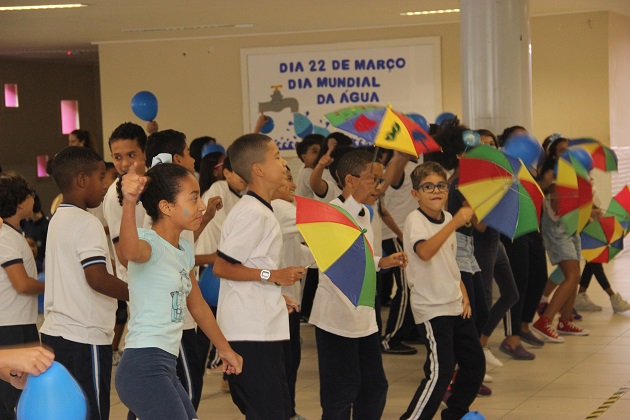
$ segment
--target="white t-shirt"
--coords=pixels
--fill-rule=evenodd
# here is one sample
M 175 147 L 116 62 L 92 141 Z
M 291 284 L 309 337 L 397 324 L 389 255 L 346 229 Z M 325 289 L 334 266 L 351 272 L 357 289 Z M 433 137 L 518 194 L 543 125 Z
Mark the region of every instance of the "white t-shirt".
M 106 345 L 112 343 L 117 300 L 94 291 L 87 282 L 84 269 L 92 264 L 105 264 L 108 273 L 112 273 L 105 233 L 99 220 L 87 212 L 73 205 L 62 204 L 51 219 L 49 226 L 45 260 L 46 268 L 46 288 L 44 300 L 44 312 L 45 320 L 40 331 L 50 336 L 60 336 L 68 340 L 80 343 L 96 345 Z
M 366 306 L 355 307 L 339 288 L 333 284 L 329 277 L 320 271 L 319 276 L 319 283 L 314 300 L 309 322 L 321 329 L 336 335 L 351 338 L 358 338 L 370 335 L 378 331 L 376 320 L 376 314 L 374 308 Z M 334 199 L 331 203 L 339 206 L 346 210 L 354 219 L 358 225 L 367 230 L 365 236 L 369 243 L 373 244 L 373 231 L 370 221 L 370 214 L 367 207 L 357 202 L 351 195 L 344 203 L 338 198 Z M 377 268 L 380 260 L 380 256 L 374 256 L 374 263 Z M 363 214 L 359 215 L 362 210 Z
M 418 243 L 429 239 L 439 232 L 452 218 L 451 214 L 444 211 L 443 222 L 428 217 L 417 208 L 406 218 L 403 234 L 404 248 L 407 253 L 409 262 L 406 268 L 406 273 L 411 293 L 410 298 L 411 307 L 415 322 L 419 324 L 439 316 L 454 316 L 462 314 L 462 295 L 460 287 L 461 278 L 456 259 L 456 252 L 457 246 L 455 233 L 451 234 L 435 255 L 428 261 L 422 261 L 415 252 L 415 247 Z
M 31 249 L 21 232 L 5 222 L 0 229 L 0 268 L 0 303 L 0 326 L 11 326 L 18 325 L 35 324 L 37 320 L 37 295 L 26 294 L 18 293 L 13 286 L 4 269 L 18 263 L 22 263 L 28 276 L 37 280 L 37 269 L 34 257 Z
M 212 184 L 208 190 L 202 196 L 202 200 L 205 204 L 210 197 L 219 196 L 222 200 L 223 207 L 216 212 L 212 220 L 208 223 L 203 231 L 199 236 L 195 245 L 195 253 L 198 255 L 204 255 L 211 254 L 217 251 L 219 242 L 221 237 L 221 232 L 222 226 L 227 216 L 236 203 L 240 200 L 240 195 L 229 187 L 228 183 L 223 179 Z
M 327 186 L 327 190 L 325 196 L 320 196 L 314 193 L 313 194 L 313 198 L 321 202 L 329 203 L 330 202 L 341 194 L 341 190 L 338 186 L 336 182 L 327 168 L 323 173 L 322 180 L 326 182 Z
M 296 179 L 296 189 L 295 194 L 302 197 L 309 198 L 313 199 L 315 195 L 310 185 L 310 178 L 314 168 L 309 168 L 303 167 L 299 172 Z
M 232 341 L 277 341 L 289 339 L 289 330 L 288 313 L 281 289 L 272 282 L 248 281 L 237 281 L 221 278 L 218 304 L 217 321 L 227 340 Z M 278 269 L 282 244 L 282 235 L 280 226 L 269 203 L 250 191 L 233 207 L 224 222 L 218 251 L 221 258 L 233 263 L 238 263 L 250 268 L 274 270 Z
M 405 165 L 403 175 L 403 181 L 399 188 L 389 185 L 382 200 L 385 207 L 389 212 L 394 220 L 401 230 L 403 230 L 405 221 L 408 215 L 417 208 L 418 204 L 411 194 L 412 187 L 411 174 L 419 163 L 410 161 Z M 386 224 L 382 223 L 382 239 L 385 240 L 395 238 L 396 235 Z
M 111 239 L 112 246 L 118 242 L 120 233 L 120 228 L 122 216 L 122 207 L 119 202 L 116 188 L 117 180 L 109 188 L 105 196 L 102 204 L 103 208 L 103 214 L 109 228 L 109 235 Z M 127 280 L 127 269 L 120 262 L 114 250 L 113 256 L 116 266 L 116 273 L 117 277 L 126 282 Z M 141 227 L 144 223 L 146 215 L 146 211 L 140 202 L 136 206 L 136 226 Z
M 296 208 L 294 204 L 280 199 L 272 200 L 272 205 L 274 213 L 281 227 L 283 242 L 282 250 L 280 256 L 280 261 L 279 268 L 294 266 L 305 266 L 309 264 L 314 260 L 312 258 L 307 262 L 304 254 L 310 254 L 307 247 L 302 245 L 303 239 L 301 234 L 297 228 L 296 221 Z M 302 289 L 300 280 L 292 286 L 282 286 L 282 294 L 290 296 L 298 302 L 301 302 L 301 293 Z

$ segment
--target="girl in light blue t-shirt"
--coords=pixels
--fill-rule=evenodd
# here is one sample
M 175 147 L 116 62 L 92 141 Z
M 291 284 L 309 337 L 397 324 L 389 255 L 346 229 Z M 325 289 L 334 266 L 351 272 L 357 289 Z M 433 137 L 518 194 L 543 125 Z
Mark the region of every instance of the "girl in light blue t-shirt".
M 242 358 L 234 352 L 220 330 L 209 307 L 203 298 L 194 276 L 194 254 L 192 244 L 179 238 L 183 230 L 196 230 L 200 225 L 205 206 L 200 198 L 199 183 L 189 171 L 175 164 L 163 163 L 152 168 L 143 176 L 136 175 L 134 165 L 123 178 L 121 190 L 123 211 L 121 224 L 120 243 L 122 254 L 128 262 L 128 273 L 130 304 L 130 318 L 125 349 L 116 373 L 115 386 L 122 402 L 139 418 L 197 419 L 195 410 L 176 373 L 176 364 L 182 332 L 186 307 L 199 326 L 219 350 L 225 373 L 240 374 L 242 366 Z M 139 198 L 152 220 L 152 230 L 136 228 L 135 209 Z

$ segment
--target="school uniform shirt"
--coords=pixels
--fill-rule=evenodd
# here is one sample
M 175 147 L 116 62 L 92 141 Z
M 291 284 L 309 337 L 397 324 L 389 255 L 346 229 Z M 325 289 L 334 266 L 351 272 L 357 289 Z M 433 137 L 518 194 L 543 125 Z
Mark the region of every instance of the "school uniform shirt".
M 419 163 L 408 161 L 404 168 L 403 177 L 401 184 L 397 186 L 391 184 L 387 189 L 381 201 L 401 230 L 403 230 L 405 221 L 408 215 L 417 208 L 417 203 L 411 194 L 412 187 L 411 174 Z M 382 240 L 386 240 L 396 238 L 396 234 L 384 223 L 382 225 Z
M 281 293 L 282 289 L 270 281 L 235 281 L 222 278 L 218 302 L 217 321 L 227 341 L 272 341 L 289 340 L 289 330 L 288 313 L 285 301 Z M 281 228 L 270 204 L 256 194 L 250 191 L 232 208 L 223 225 L 218 253 L 220 257 L 231 263 L 239 263 L 248 268 L 275 270 L 279 268 L 281 250 L 283 245 Z
M 298 173 L 296 180 L 296 189 L 295 194 L 302 197 L 309 198 L 313 199 L 315 194 L 310 185 L 310 178 L 314 168 L 303 167 Z
M 180 238 L 177 249 L 152 230 L 138 229 L 139 239 L 148 242 L 151 247 L 151 257 L 146 263 L 135 263 L 131 261 L 128 264 L 129 272 L 130 316 L 128 332 L 125 338 L 125 348 L 138 348 L 157 347 L 177 357 L 179 350 L 187 309 L 187 298 L 192 288 L 189 273 L 194 266 L 194 251 L 191 243 Z
M 431 238 L 452 220 L 452 214 L 443 211 L 441 220 L 431 218 L 418 209 L 408 215 L 405 222 L 403 234 L 404 247 L 407 251 L 409 261 L 406 269 L 406 273 L 411 293 L 410 298 L 411 307 L 415 322 L 419 324 L 440 316 L 454 316 L 462 314 L 462 295 L 460 285 L 461 278 L 458 266 L 456 262 L 456 253 L 457 245 L 454 233 L 450 235 L 434 256 L 428 261 L 422 261 L 418 256 L 415 251 L 418 244 Z
M 329 203 L 341 194 L 341 190 L 332 176 L 329 170 L 327 169 L 323 171 L 322 179 L 327 185 L 327 190 L 325 194 L 321 196 L 315 193 L 313 197 L 314 199 L 322 202 Z
M 110 239 L 112 247 L 118 242 L 120 234 L 120 229 L 122 217 L 122 207 L 119 202 L 116 188 L 117 180 L 109 188 L 105 196 L 102 204 L 103 208 L 103 214 L 108 226 Z M 115 263 L 117 277 L 126 282 L 127 280 L 127 268 L 121 264 L 114 249 L 113 256 Z M 143 226 L 144 221 L 146 216 L 146 212 L 142 204 L 138 203 L 135 208 L 136 220 L 136 226 Z
M 205 228 L 199 236 L 195 245 L 195 250 L 196 254 L 201 255 L 211 254 L 217 251 L 219 242 L 221 237 L 221 232 L 222 226 L 227 216 L 231 210 L 240 199 L 240 193 L 230 188 L 226 180 L 221 180 L 212 184 L 208 190 L 202 196 L 202 201 L 206 204 L 209 198 L 217 196 L 221 197 L 223 206 L 221 209 L 216 212 L 212 220 L 207 224 Z
M 37 279 L 37 266 L 32 252 L 21 231 L 5 222 L 0 229 L 0 272 L 0 326 L 7 326 L 35 324 L 37 320 L 37 295 L 18 293 L 10 281 L 5 269 L 15 264 L 23 264 L 26 274 L 33 279 Z
M 67 340 L 85 344 L 100 345 L 107 345 L 112 343 L 117 300 L 94 291 L 87 282 L 84 269 L 92 264 L 105 264 L 108 273 L 113 274 L 103 225 L 91 214 L 75 206 L 62 203 L 50 221 L 46 252 L 46 289 L 44 297 L 44 314 L 45 320 L 39 332 L 52 336 L 60 336 Z
M 191 329 L 195 329 L 197 325 L 194 319 L 188 310 L 186 305 L 184 316 L 184 324 L 183 329 L 186 330 Z M 180 242 L 185 241 L 193 247 L 194 241 L 194 232 L 189 230 L 183 230 L 180 234 Z M 142 229 L 148 230 L 152 229 L 152 221 L 150 217 L 146 214 Z M 194 255 L 195 255 L 193 250 L 193 263 L 194 261 Z M 195 270 L 195 275 L 199 274 Z M 194 268 L 194 262 L 193 265 Z
M 283 243 L 280 259 L 279 267 L 282 268 L 293 266 L 306 266 L 312 262 L 312 256 L 310 261 L 306 262 L 302 243 L 303 239 L 296 225 L 296 206 L 292 203 L 279 199 L 271 201 L 274 213 L 280 225 L 282 233 Z M 291 286 L 282 286 L 282 294 L 290 296 L 299 303 L 301 300 L 301 282 L 297 281 Z
M 351 302 L 331 280 L 327 275 L 320 271 L 319 276 L 319 284 L 315 296 L 309 322 L 321 329 L 336 335 L 349 338 L 358 338 L 370 335 L 378 331 L 375 311 L 373 307 L 361 306 L 355 307 Z M 334 199 L 330 204 L 338 205 L 348 212 L 359 226 L 367 230 L 365 236 L 369 243 L 373 244 L 373 231 L 370 221 L 370 211 L 366 206 L 357 202 L 351 195 L 344 202 L 339 198 Z M 377 268 L 381 256 L 374 256 L 374 263 Z

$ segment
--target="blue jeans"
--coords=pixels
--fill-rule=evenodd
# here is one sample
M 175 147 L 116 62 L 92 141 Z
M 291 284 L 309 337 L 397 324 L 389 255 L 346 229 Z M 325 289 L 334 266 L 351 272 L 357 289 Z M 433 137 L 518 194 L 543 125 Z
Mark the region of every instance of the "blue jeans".
M 154 419 L 187 420 L 197 419 L 197 415 L 190 399 L 177 376 L 176 369 L 177 360 L 175 356 L 163 350 L 156 348 L 126 348 L 124 352 L 115 374 L 115 386 L 121 401 L 135 414 L 141 419 Z

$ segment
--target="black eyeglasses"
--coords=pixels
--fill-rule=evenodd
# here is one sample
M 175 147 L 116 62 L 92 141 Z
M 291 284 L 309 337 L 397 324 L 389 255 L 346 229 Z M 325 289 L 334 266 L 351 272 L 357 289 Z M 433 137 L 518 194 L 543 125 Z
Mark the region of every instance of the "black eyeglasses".
M 374 176 L 373 176 L 372 180 L 374 183 L 376 188 L 377 187 L 382 186 L 386 181 L 386 179 L 385 178 L 381 178 Z M 361 175 L 351 174 L 350 175 L 352 176 L 361 179 L 362 177 Z
M 419 189 L 420 189 L 425 193 L 431 193 L 435 191 L 436 188 L 439 192 L 448 192 L 449 188 L 449 184 L 446 182 L 441 182 L 436 184 L 430 183 L 425 183 L 420 185 Z

